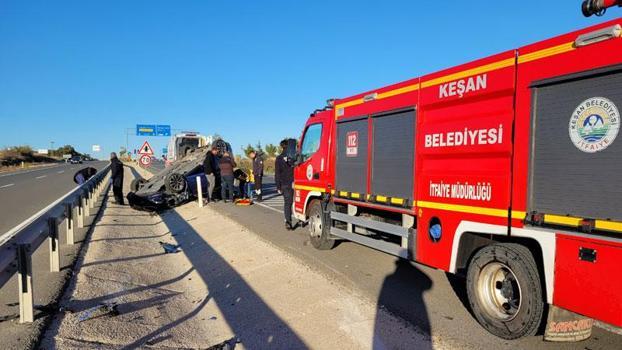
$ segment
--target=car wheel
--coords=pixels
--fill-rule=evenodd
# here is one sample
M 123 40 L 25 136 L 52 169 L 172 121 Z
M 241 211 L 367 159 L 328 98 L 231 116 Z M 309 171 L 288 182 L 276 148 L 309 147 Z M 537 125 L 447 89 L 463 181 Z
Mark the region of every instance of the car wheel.
M 186 180 L 184 176 L 178 173 L 170 173 L 165 178 L 165 186 L 166 190 L 170 193 L 180 193 L 184 191 L 186 187 Z
M 330 238 L 330 226 L 325 222 L 323 213 L 322 212 L 321 202 L 318 200 L 313 200 L 309 206 L 309 215 L 308 224 L 311 244 L 318 250 L 329 250 L 333 248 L 335 244 L 335 240 Z
M 132 192 L 136 192 L 142 188 L 143 186 L 147 181 L 147 180 L 141 178 L 139 179 L 133 179 L 130 185 L 130 188 Z
M 483 248 L 474 255 L 468 267 L 467 278 L 467 290 L 469 302 L 473 312 L 479 323 L 492 334 L 505 339 L 516 339 L 521 337 L 535 335 L 541 323 L 544 307 L 543 293 L 537 266 L 531 252 L 524 245 L 506 243 L 491 245 Z

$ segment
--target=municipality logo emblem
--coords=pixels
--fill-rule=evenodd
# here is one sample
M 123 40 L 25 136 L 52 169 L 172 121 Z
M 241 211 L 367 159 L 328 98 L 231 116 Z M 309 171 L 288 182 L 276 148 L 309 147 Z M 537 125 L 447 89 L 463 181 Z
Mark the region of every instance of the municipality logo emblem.
M 582 102 L 574 111 L 570 119 L 569 126 L 569 134 L 572 141 L 577 148 L 582 151 L 588 153 L 593 153 L 604 150 L 612 144 L 618 133 L 620 121 L 619 113 L 615 104 L 609 99 L 602 97 L 593 97 Z

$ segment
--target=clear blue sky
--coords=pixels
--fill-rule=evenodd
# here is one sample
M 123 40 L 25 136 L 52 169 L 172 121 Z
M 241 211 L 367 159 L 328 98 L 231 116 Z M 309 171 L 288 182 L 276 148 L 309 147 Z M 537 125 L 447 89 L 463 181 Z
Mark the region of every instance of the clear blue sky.
M 125 128 L 134 128 L 136 123 L 172 124 L 173 128 L 221 134 L 232 143 L 236 153 L 245 143 L 276 143 L 285 136 L 298 136 L 309 113 L 322 106 L 327 98 L 346 96 L 448 67 L 619 16 L 622 11 L 614 8 L 603 18 L 584 19 L 579 11 L 580 0 L 522 1 L 500 1 L 492 8 L 486 8 L 492 1 L 254 1 L 250 0 L 204 1 L 0 1 L 0 147 L 26 143 L 36 148 L 47 148 L 51 142 L 75 145 L 80 151 L 89 152 L 92 144 L 102 144 L 102 156 L 125 145 Z M 166 143 L 165 138 L 149 138 L 155 149 L 161 149 Z M 130 136 L 130 148 L 139 147 L 143 139 Z

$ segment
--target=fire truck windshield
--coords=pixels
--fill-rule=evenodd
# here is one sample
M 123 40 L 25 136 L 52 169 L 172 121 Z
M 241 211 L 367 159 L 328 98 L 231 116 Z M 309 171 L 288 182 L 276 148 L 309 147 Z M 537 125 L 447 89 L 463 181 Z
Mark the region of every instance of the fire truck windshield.
M 302 161 L 305 161 L 311 157 L 319 148 L 322 130 L 322 124 L 311 124 L 307 129 L 304 136 L 301 149 Z

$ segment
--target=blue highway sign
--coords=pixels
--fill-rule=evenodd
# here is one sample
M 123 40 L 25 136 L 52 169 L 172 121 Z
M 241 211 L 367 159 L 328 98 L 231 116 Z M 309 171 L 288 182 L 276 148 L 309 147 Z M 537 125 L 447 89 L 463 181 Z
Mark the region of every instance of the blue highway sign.
M 169 125 L 156 125 L 156 136 L 171 136 L 171 126 Z
M 136 127 L 136 136 L 156 136 L 156 125 L 137 124 Z

